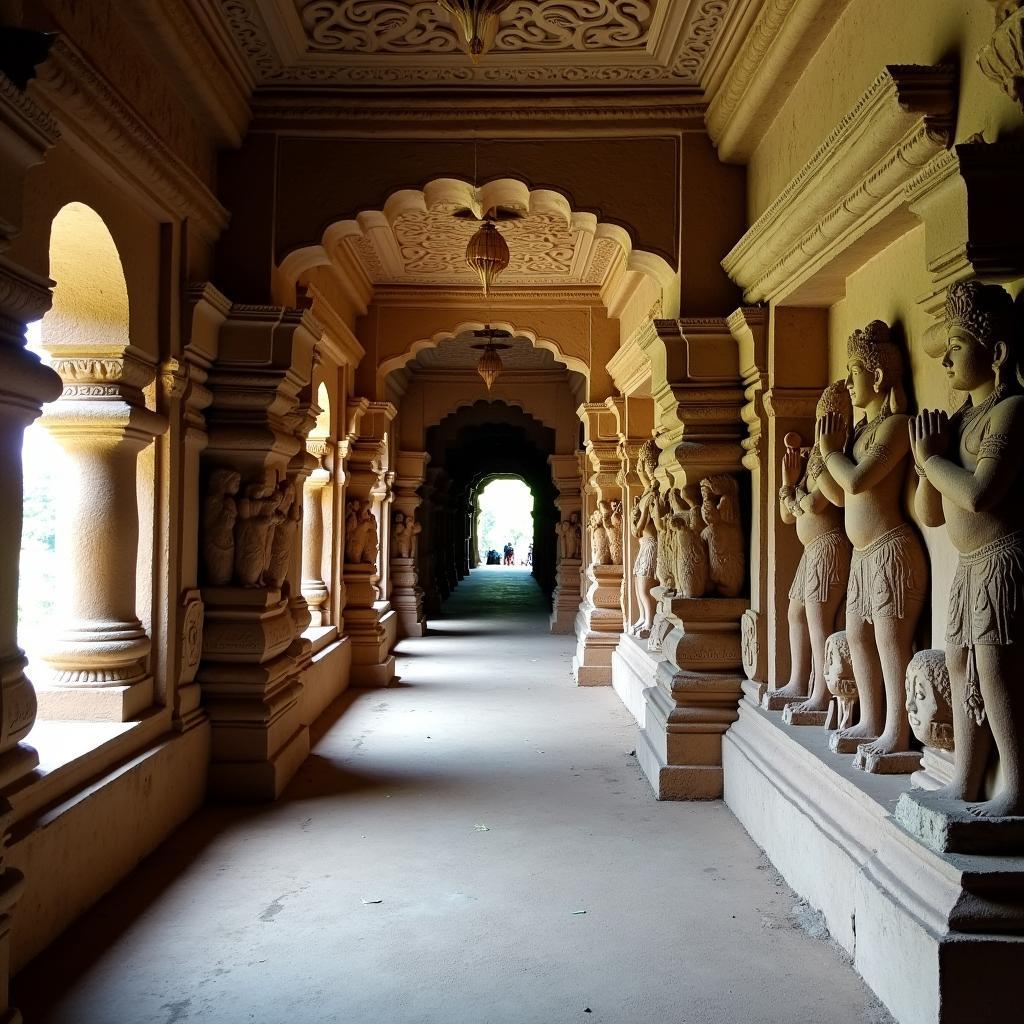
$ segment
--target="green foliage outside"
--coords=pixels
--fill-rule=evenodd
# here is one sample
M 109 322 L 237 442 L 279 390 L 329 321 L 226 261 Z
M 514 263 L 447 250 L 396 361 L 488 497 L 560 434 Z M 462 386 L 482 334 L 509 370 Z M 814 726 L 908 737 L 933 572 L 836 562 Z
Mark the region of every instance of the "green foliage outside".
M 533 540 L 533 511 L 534 499 L 530 490 L 522 480 L 510 479 L 498 479 L 489 483 L 479 495 L 478 504 L 480 509 L 477 532 L 480 564 L 485 564 L 487 551 L 494 548 L 501 555 L 505 544 L 511 542 L 515 550 L 515 561 L 517 565 L 525 561 L 528 549 Z

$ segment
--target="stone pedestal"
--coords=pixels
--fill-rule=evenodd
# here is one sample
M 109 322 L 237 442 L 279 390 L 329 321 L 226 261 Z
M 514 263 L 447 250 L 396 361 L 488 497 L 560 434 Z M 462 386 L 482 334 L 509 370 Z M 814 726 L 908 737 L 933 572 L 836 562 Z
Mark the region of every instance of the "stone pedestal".
M 573 660 L 573 675 L 578 685 L 610 685 L 612 657 L 623 628 L 621 605 L 622 565 L 591 565 L 585 570 L 589 584 L 585 603 L 579 610 L 576 621 L 577 650 Z
M 410 557 L 393 557 L 391 561 L 392 575 L 392 591 L 391 604 L 397 617 L 397 628 L 399 637 L 417 637 L 425 635 L 426 627 L 422 590 L 417 583 L 416 559 Z
M 647 704 L 643 693 L 656 684 L 659 668 L 665 657 L 660 651 L 651 651 L 646 640 L 622 633 L 612 658 L 612 686 L 641 729 L 646 726 Z
M 573 631 L 577 615 L 580 610 L 580 599 L 579 586 L 581 575 L 581 558 L 562 558 L 559 562 L 556 573 L 556 584 L 552 597 L 552 612 L 550 618 L 550 631 L 554 634 L 567 634 Z
M 723 743 L 726 803 L 793 889 L 824 916 L 832 937 L 849 953 L 855 967 L 900 1024 L 966 1024 L 1019 1017 L 1019 971 L 1024 943 L 1024 857 L 945 855 L 927 847 L 898 825 L 891 813 L 901 795 L 911 788 L 907 776 L 871 776 L 853 767 L 848 756 L 830 752 L 827 731 L 786 726 L 745 700 Z
M 276 798 L 309 752 L 309 736 L 300 714 L 301 683 L 294 658 L 288 652 L 296 632 L 288 601 L 276 589 L 232 587 L 206 587 L 201 591 L 206 613 L 203 637 L 203 658 L 197 675 L 213 728 L 209 791 L 215 796 L 259 800 Z
M 372 579 L 376 571 L 372 565 L 346 563 L 344 567 L 347 601 L 345 612 L 346 630 L 351 640 L 352 652 L 351 681 L 355 687 L 372 687 L 387 686 L 393 681 L 395 673 L 395 658 L 390 652 L 396 640 L 397 630 L 397 616 L 388 602 L 379 600 Z
M 667 630 L 661 643 L 662 660 L 658 665 L 656 682 L 644 692 L 645 719 L 637 747 L 638 760 L 659 799 L 714 799 L 721 796 L 723 787 L 721 743 L 723 734 L 736 719 L 743 678 L 740 645 L 740 620 L 747 606 L 746 599 L 705 599 L 661 598 L 656 629 L 663 619 Z

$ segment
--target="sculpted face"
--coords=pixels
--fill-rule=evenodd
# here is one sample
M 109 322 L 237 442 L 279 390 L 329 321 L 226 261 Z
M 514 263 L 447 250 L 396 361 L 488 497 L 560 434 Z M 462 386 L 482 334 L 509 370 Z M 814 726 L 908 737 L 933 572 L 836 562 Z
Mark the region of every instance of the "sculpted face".
M 918 654 L 908 668 L 906 682 L 906 704 L 909 722 L 916 737 L 924 744 L 945 749 L 952 749 L 952 713 L 945 696 L 936 684 L 933 673 L 942 672 L 945 680 L 944 662 L 940 667 L 937 659 L 933 665 Z
M 826 644 L 826 661 L 824 669 L 825 679 L 830 691 L 837 695 L 844 695 L 851 692 L 855 692 L 855 685 L 852 678 L 852 670 L 847 660 L 847 649 L 840 643 L 833 641 L 831 636 Z
M 960 391 L 970 391 L 993 379 L 992 356 L 983 345 L 962 329 L 955 328 L 950 331 L 942 363 L 953 389 Z
M 860 360 L 854 360 L 848 364 L 848 373 L 846 384 L 853 406 L 864 409 L 876 394 L 875 385 L 875 375 L 865 367 Z

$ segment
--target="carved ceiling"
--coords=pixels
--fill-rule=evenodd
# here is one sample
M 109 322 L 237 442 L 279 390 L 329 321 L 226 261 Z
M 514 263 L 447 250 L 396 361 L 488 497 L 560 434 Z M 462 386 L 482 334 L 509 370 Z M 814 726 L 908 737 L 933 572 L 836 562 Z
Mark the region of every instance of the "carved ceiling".
M 486 86 L 652 86 L 699 89 L 702 72 L 730 14 L 741 0 L 516 0 L 502 14 L 492 49 L 475 68 L 462 51 L 448 15 L 432 0 L 217 0 L 221 12 L 260 85 L 320 87 L 372 85 L 411 86 L 469 83 Z
M 503 179 L 478 189 L 454 179 L 438 179 L 422 191 L 408 190 L 393 194 L 382 211 L 362 213 L 356 220 L 339 223 L 329 233 L 332 244 L 346 247 L 373 285 L 478 286 L 478 277 L 465 261 L 467 243 L 481 222 L 473 217 L 454 216 L 456 212 L 473 210 L 477 218 L 492 205 L 516 212 L 519 219 L 503 220 L 498 226 L 510 248 L 510 263 L 497 282 L 496 288 L 529 288 L 553 286 L 600 286 L 625 258 L 623 231 L 600 224 L 592 214 L 573 212 L 561 195 L 541 190 L 530 192 L 520 183 Z

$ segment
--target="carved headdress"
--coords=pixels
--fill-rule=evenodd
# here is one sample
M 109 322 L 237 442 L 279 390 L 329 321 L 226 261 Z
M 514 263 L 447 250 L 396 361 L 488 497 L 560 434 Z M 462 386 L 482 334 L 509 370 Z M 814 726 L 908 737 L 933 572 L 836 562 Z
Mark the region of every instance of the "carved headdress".
M 1014 311 L 1013 300 L 1007 291 L 999 285 L 987 285 L 975 280 L 957 282 L 949 288 L 944 310 L 944 320 L 947 331 L 958 329 L 964 331 L 991 352 L 998 341 L 1003 341 L 1010 345 L 1016 340 L 1014 336 Z
M 862 329 L 855 330 L 849 337 L 847 351 L 849 363 L 858 362 L 871 373 L 881 368 L 884 382 L 890 387 L 888 399 L 889 413 L 905 412 L 907 404 L 903 383 L 903 360 L 901 351 L 891 337 L 890 327 L 884 321 L 874 320 Z
M 831 413 L 841 413 L 845 418 L 848 425 L 853 423 L 853 412 L 851 400 L 845 382 L 841 380 L 830 384 L 823 390 L 816 407 L 816 418 Z M 812 448 L 807 463 L 805 483 L 812 484 L 822 472 L 825 466 L 817 441 Z
M 660 451 L 653 438 L 645 441 L 639 450 L 637 458 L 637 464 L 647 473 L 649 477 L 653 477 L 656 471 L 660 455 Z

